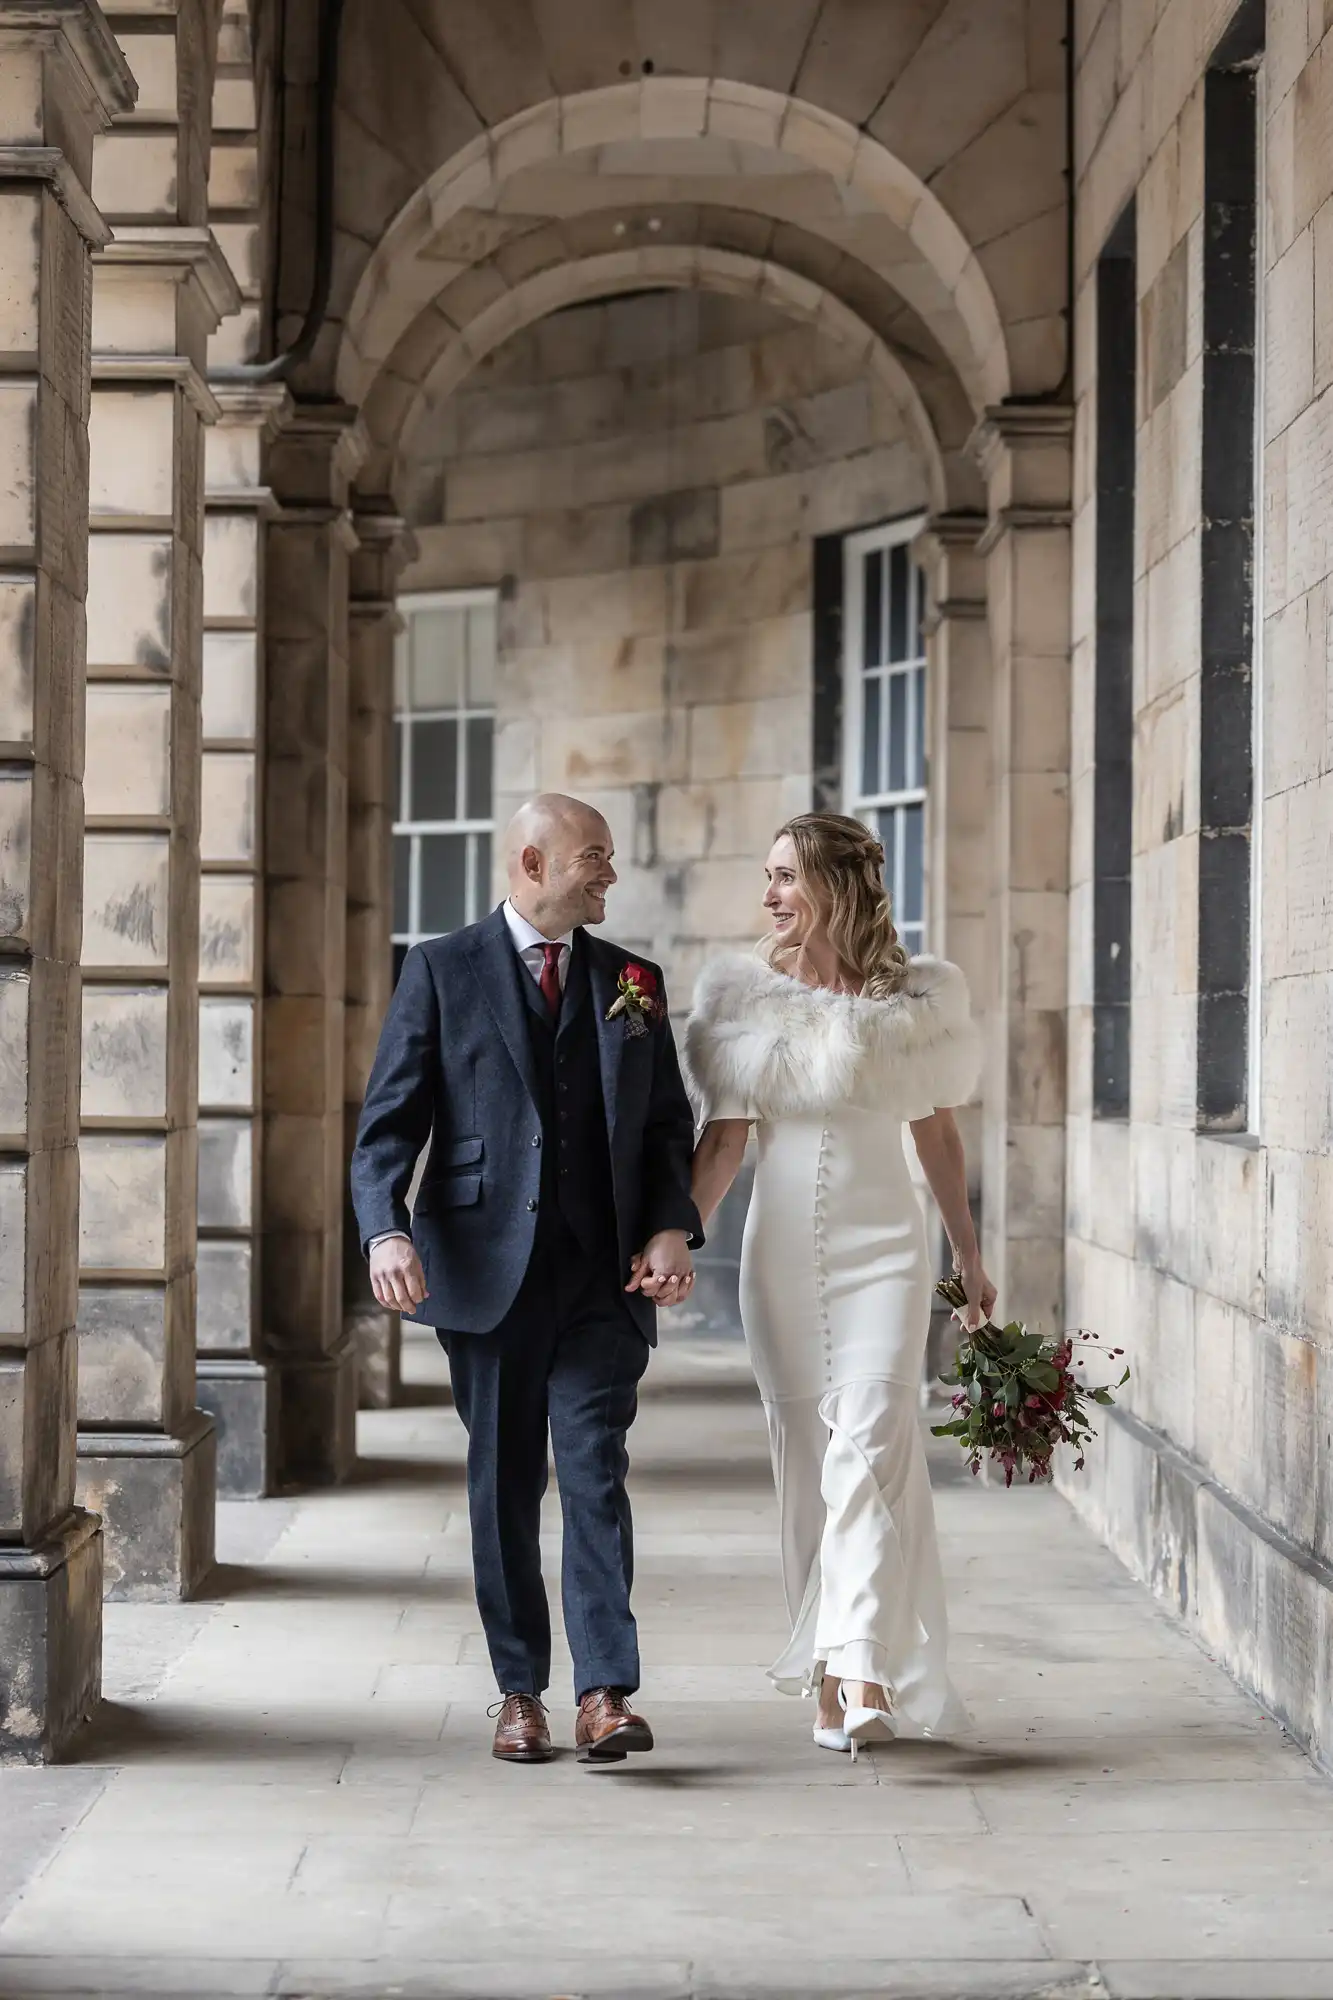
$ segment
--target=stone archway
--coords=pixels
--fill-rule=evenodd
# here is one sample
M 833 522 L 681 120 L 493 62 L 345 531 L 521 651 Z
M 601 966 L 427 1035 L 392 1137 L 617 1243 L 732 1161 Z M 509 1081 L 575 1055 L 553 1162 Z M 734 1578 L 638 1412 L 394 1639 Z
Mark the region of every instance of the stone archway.
M 548 314 L 583 301 L 651 288 L 710 291 L 762 300 L 796 322 L 815 326 L 822 337 L 853 355 L 889 396 L 920 459 L 932 510 L 949 506 L 952 473 L 920 393 L 906 367 L 885 341 L 830 292 L 783 267 L 742 253 L 701 246 L 657 244 L 588 257 L 543 270 L 505 292 L 460 330 L 438 315 L 428 328 L 429 345 L 418 340 L 413 358 L 425 371 L 409 384 L 389 368 L 375 379 L 364 412 L 371 443 L 370 459 L 380 477 L 391 480 L 397 455 L 410 445 L 413 428 L 426 405 L 446 398 L 477 365 L 514 334 Z
M 406 203 L 371 256 L 347 308 L 336 368 L 339 393 L 356 403 L 420 312 L 449 285 L 507 246 L 521 264 L 521 241 L 548 215 L 575 217 L 607 208 L 722 204 L 776 224 L 799 222 L 889 285 L 952 366 L 977 414 L 1009 393 L 1011 375 L 1005 331 L 990 283 L 976 255 L 939 197 L 879 142 L 832 114 L 796 98 L 725 79 L 652 77 L 543 103 L 523 111 L 456 152 Z

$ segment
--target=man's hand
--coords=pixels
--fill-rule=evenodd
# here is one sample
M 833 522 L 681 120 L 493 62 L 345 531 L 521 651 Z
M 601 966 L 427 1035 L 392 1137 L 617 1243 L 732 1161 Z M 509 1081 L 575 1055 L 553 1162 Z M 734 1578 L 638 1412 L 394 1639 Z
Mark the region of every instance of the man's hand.
M 668 1307 L 679 1303 L 688 1297 L 694 1282 L 694 1271 L 686 1233 L 682 1231 L 665 1231 L 654 1236 L 632 1260 L 630 1281 L 626 1287 L 627 1292 L 639 1291 L 659 1306 Z
M 402 1312 L 411 1312 L 428 1297 L 421 1262 L 411 1240 L 403 1235 L 383 1239 L 371 1249 L 369 1265 L 372 1288 L 377 1301 L 384 1307 Z

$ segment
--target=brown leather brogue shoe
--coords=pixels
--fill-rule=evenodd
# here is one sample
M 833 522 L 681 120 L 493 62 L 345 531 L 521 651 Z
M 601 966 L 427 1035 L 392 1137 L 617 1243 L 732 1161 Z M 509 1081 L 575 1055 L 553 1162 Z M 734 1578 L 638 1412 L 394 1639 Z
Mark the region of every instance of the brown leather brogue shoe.
M 532 1763 L 549 1761 L 554 1756 L 545 1708 L 537 1696 L 521 1693 L 510 1693 L 499 1703 L 497 1718 L 492 1754 L 503 1762 Z
M 621 1762 L 629 1752 L 644 1752 L 653 1750 L 654 1740 L 649 1724 L 631 1709 L 625 1696 L 611 1687 L 588 1691 L 580 1700 L 575 1735 L 578 1761 L 586 1763 Z

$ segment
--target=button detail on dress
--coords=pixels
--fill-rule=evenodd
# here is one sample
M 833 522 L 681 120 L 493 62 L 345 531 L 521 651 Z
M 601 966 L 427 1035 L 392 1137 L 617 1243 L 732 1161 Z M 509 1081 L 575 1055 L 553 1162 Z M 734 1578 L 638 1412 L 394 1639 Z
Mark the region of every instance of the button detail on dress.
M 528 1212 L 535 1212 L 538 1207 L 538 1203 L 536 1199 L 530 1199 L 527 1204 L 527 1208 Z

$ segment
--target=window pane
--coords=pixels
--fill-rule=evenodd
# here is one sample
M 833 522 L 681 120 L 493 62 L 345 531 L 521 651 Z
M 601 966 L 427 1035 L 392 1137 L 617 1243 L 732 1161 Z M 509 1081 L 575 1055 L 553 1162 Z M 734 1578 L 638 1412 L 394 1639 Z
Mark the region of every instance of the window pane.
M 926 585 L 924 572 L 914 565 L 912 573 L 914 608 L 913 625 L 913 646 L 915 658 L 925 658 L 925 646 L 923 624 L 926 596 Z
M 412 658 L 411 706 L 420 711 L 458 706 L 461 694 L 461 669 L 465 644 L 465 614 L 454 609 L 421 610 L 412 614 L 410 627 Z
M 405 628 L 394 636 L 394 707 L 399 713 L 408 706 L 408 678 L 409 634 Z
M 476 920 L 491 907 L 492 899 L 491 871 L 492 867 L 492 837 L 488 834 L 481 834 L 474 837 L 474 875 L 472 919 Z
M 902 674 L 894 674 L 889 681 L 889 711 L 888 780 L 886 789 L 893 792 L 904 790 L 907 784 L 906 765 L 908 739 L 907 728 L 907 677 Z
M 914 704 L 914 766 L 909 777 L 909 785 L 924 786 L 926 766 L 925 759 L 925 717 L 926 693 L 924 668 L 918 668 L 912 673 Z
M 410 934 L 410 835 L 396 835 L 393 840 L 393 931 L 398 934 Z
M 495 671 L 497 636 L 496 605 L 488 604 L 471 608 L 467 614 L 468 672 L 466 704 L 471 707 L 491 707 L 495 701 Z
M 871 667 L 882 663 L 882 587 L 883 577 L 882 556 L 880 551 L 872 551 L 863 557 L 864 606 L 863 666 Z
M 924 810 L 919 803 L 902 808 L 904 854 L 903 860 L 901 920 L 908 924 L 921 923 L 924 913 L 923 846 Z
M 403 763 L 405 743 L 406 725 L 400 722 L 394 724 L 392 752 L 393 764 L 391 798 L 392 817 L 396 820 L 405 818 L 405 801 L 403 791 Z
M 393 981 L 395 988 L 401 975 L 403 963 L 409 948 L 406 944 L 396 944 L 393 948 Z
M 882 789 L 880 779 L 880 730 L 882 682 L 876 677 L 868 677 L 863 682 L 864 700 L 862 754 L 862 792 L 871 797 Z
M 888 659 L 893 663 L 907 658 L 907 643 L 909 600 L 909 571 L 908 552 L 905 544 L 898 544 L 889 551 L 889 584 Z
M 419 915 L 421 931 L 427 934 L 440 934 L 459 928 L 467 921 L 466 900 L 466 859 L 467 835 L 422 835 L 420 839 L 420 870 Z
M 878 812 L 879 837 L 885 853 L 884 879 L 891 898 L 896 895 L 896 837 L 898 809 L 890 808 Z
M 451 820 L 457 817 L 457 723 L 451 719 L 412 724 L 412 776 L 410 817 L 415 820 Z
M 490 717 L 470 719 L 466 725 L 466 810 L 464 816 L 469 819 L 489 819 L 492 812 L 493 724 Z

